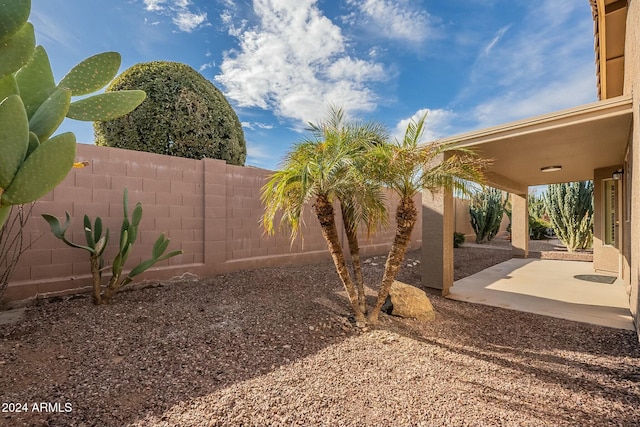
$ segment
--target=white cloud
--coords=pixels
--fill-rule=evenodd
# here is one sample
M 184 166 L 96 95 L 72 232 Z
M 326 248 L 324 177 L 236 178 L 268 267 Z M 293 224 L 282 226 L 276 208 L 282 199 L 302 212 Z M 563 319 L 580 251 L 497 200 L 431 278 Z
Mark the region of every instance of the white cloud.
M 186 32 L 191 32 L 196 29 L 203 24 L 206 23 L 207 17 L 207 13 L 194 13 L 187 11 L 182 12 L 178 12 L 174 18 L 172 19 L 173 23 L 177 25 L 180 30 Z
M 304 124 L 310 121 L 316 121 L 324 115 L 327 104 L 332 103 L 342 106 L 347 111 L 372 111 L 376 106 L 376 95 L 367 85 L 386 78 L 382 64 L 351 57 L 346 52 L 346 42 L 340 28 L 321 13 L 316 4 L 316 0 L 254 0 L 254 11 L 259 20 L 257 24 L 249 27 L 243 22 L 241 28 L 235 27 L 232 22 L 228 23 L 229 33 L 239 39 L 239 49 L 225 52 L 220 74 L 215 79 L 224 89 L 226 95 L 242 107 L 255 107 L 273 110 L 278 116 L 298 120 Z
M 166 3 L 167 0 L 144 0 L 144 2 L 147 11 L 161 11 L 165 9 L 165 7 L 161 5 Z
M 452 122 L 456 118 L 456 114 L 452 110 L 438 109 L 431 109 L 425 108 L 419 110 L 410 117 L 402 120 L 396 125 L 393 135 L 398 140 L 402 139 L 409 123 L 412 121 L 417 122 L 426 112 L 427 116 L 425 120 L 423 136 L 421 142 L 429 142 L 437 140 L 451 134 Z
M 496 34 L 489 44 L 484 48 L 483 52 L 483 56 L 488 56 L 499 41 L 503 38 L 504 34 L 508 31 L 511 26 L 511 24 L 500 29 Z
M 143 0 L 147 11 L 152 12 L 171 17 L 172 22 L 177 26 L 180 31 L 191 32 L 198 28 L 207 24 L 207 14 L 203 12 L 195 11 L 190 8 L 193 4 L 190 0 Z
M 215 62 L 212 62 L 203 64 L 199 67 L 199 71 L 202 72 L 206 70 L 215 66 Z
M 424 42 L 432 33 L 432 29 L 433 23 L 430 15 L 424 10 L 416 8 L 414 3 L 407 0 L 347 0 L 348 4 L 357 8 L 365 17 L 367 26 L 373 25 L 374 31 L 378 36 L 393 39 L 419 43 Z M 354 15 L 352 14 L 344 18 L 347 22 L 353 23 L 357 22 Z
M 252 130 L 261 129 L 269 130 L 274 128 L 274 125 L 257 122 L 241 122 L 241 125 L 245 128 Z

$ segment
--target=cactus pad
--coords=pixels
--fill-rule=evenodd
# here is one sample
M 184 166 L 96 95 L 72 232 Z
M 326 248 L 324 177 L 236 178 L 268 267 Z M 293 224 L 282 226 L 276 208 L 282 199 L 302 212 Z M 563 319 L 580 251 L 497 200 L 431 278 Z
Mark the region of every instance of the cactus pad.
M 15 72 L 28 63 L 33 55 L 35 47 L 35 34 L 33 24 L 27 23 L 12 37 L 4 41 L 0 42 L 0 79 Z
M 17 83 L 13 75 L 8 75 L 0 80 L 0 102 L 2 101 L 11 95 L 19 95 Z
M 125 115 L 132 111 L 143 102 L 146 96 L 145 92 L 140 90 L 128 90 L 124 91 L 110 92 L 97 95 L 71 103 L 67 117 L 78 120 L 87 121 L 108 121 Z
M 29 141 L 28 148 L 26 156 L 29 156 L 40 144 L 40 143 L 39 139 L 35 133 L 31 132 L 29 132 Z
M 38 137 L 40 141 L 44 141 L 51 136 L 63 121 L 70 106 L 71 94 L 71 90 L 64 88 L 59 88 L 45 101 L 35 113 L 29 122 L 30 131 L 34 132 Z
M 0 2 L 0 43 L 8 39 L 20 29 L 27 21 L 30 13 L 31 5 L 31 0 L 6 0 Z
M 26 155 L 29 143 L 29 134 L 27 117 L 20 97 L 16 95 L 12 95 L 0 103 L 0 140 L 2 143 L 2 155 L 0 155 L 0 188 L 6 189 L 10 184 L 23 161 Z
M 106 52 L 92 56 L 86 59 L 74 67 L 59 83 L 59 87 L 65 87 L 72 91 L 73 96 L 87 95 L 101 89 L 109 83 L 116 75 L 121 63 L 121 57 L 119 53 L 115 52 Z
M 34 54 L 30 62 L 23 67 L 16 73 L 15 77 L 20 90 L 20 95 L 22 99 L 29 118 L 31 119 L 34 114 L 40 106 L 55 90 L 56 86 L 49 59 L 45 49 L 41 46 L 36 46 Z
M 48 193 L 63 180 L 71 168 L 75 157 L 76 149 L 75 134 L 68 132 L 43 142 L 24 162 L 16 174 L 13 180 L 0 199 L 0 204 L 23 204 L 37 199 Z

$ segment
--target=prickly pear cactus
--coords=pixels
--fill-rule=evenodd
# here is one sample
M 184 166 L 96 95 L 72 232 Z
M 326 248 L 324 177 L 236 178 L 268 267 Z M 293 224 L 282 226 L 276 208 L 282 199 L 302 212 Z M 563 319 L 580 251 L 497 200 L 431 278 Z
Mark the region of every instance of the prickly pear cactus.
M 76 140 L 74 133 L 54 134 L 65 118 L 89 121 L 100 121 L 109 120 L 125 115 L 137 107 L 147 95 L 142 91 L 122 91 L 96 95 L 74 101 L 72 97 L 88 95 L 103 88 L 115 77 L 120 66 L 121 58 L 117 52 L 106 52 L 90 57 L 76 66 L 56 85 L 47 53 L 42 46 L 36 46 L 34 27 L 27 21 L 31 10 L 31 0 L 0 0 L 0 153 L 0 229 L 4 224 L 12 205 L 34 201 L 50 191 L 62 181 L 74 164 Z
M 117 291 L 133 281 L 133 278 L 147 270 L 158 262 L 165 260 L 183 253 L 181 249 L 165 254 L 171 240 L 162 233 L 153 245 L 151 257 L 134 267 L 125 277 L 121 278 L 125 264 L 131 252 L 138 235 L 138 228 L 142 218 L 143 211 L 141 203 L 137 203 L 129 218 L 128 192 L 125 187 L 123 198 L 123 220 L 120 231 L 120 238 L 117 252 L 111 265 L 111 277 L 106 286 L 102 286 L 102 274 L 105 265 L 103 254 L 109 239 L 109 229 L 107 228 L 104 235 L 101 217 L 97 217 L 93 224 L 88 216 L 84 215 L 84 227 L 87 244 L 83 245 L 72 242 L 66 236 L 66 232 L 70 224 L 70 215 L 65 212 L 66 220 L 63 225 L 54 215 L 42 214 L 43 218 L 48 222 L 55 237 L 61 240 L 69 246 L 85 250 L 90 253 L 91 271 L 93 282 L 93 299 L 95 304 L 108 303 Z

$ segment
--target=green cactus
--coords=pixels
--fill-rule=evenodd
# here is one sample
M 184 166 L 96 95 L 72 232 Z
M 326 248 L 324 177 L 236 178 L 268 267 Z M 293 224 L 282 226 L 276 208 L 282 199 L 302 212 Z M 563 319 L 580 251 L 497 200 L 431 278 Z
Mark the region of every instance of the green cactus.
M 5 0 L 1 6 L 3 13 L 0 14 L 0 44 L 10 37 L 14 34 L 27 22 L 30 12 L 30 0 Z
M 125 115 L 137 107 L 147 95 L 142 91 L 125 91 L 94 95 L 74 102 L 72 97 L 88 95 L 106 86 L 116 75 L 121 63 L 121 56 L 115 52 L 105 52 L 88 58 L 77 65 L 56 85 L 48 56 L 44 48 L 36 45 L 33 25 L 27 21 L 31 10 L 31 0 L 0 0 L 0 145 L 2 152 L 0 159 L 0 229 L 4 226 L 11 205 L 34 201 L 50 191 L 63 180 L 73 165 L 75 157 L 75 136 L 71 133 L 53 136 L 65 117 L 79 120 L 96 121 L 110 120 Z
M 35 48 L 35 31 L 32 24 L 26 23 L 10 38 L 0 43 L 0 79 L 15 72 L 28 63 L 33 55 Z M 5 12 L 1 11 L 5 4 L 0 4 L 0 15 Z
M 104 235 L 101 217 L 97 217 L 93 224 L 88 216 L 84 215 L 84 227 L 87 244 L 81 245 L 68 240 L 65 235 L 70 223 L 70 215 L 65 213 L 66 219 L 63 226 L 55 216 L 45 214 L 41 215 L 49 224 L 54 235 L 70 246 L 88 251 L 90 255 L 93 286 L 93 300 L 95 304 L 101 304 L 108 303 L 116 292 L 123 287 L 132 282 L 134 277 L 145 271 L 160 261 L 182 254 L 182 250 L 173 251 L 168 254 L 164 254 L 168 247 L 170 240 L 164 234 L 160 235 L 153 246 L 151 258 L 142 262 L 133 268 L 125 277 L 121 279 L 124 266 L 130 254 L 138 233 L 138 228 L 142 218 L 143 209 L 141 204 L 137 203 L 129 220 L 128 192 L 125 188 L 123 198 L 124 216 L 120 232 L 120 240 L 117 253 L 111 265 L 111 277 L 105 287 L 102 286 L 102 273 L 105 269 L 105 265 L 103 255 L 109 239 L 109 228 L 106 229 Z
M 544 204 L 555 233 L 570 252 L 580 249 L 586 249 L 591 247 L 593 242 L 593 183 L 590 181 L 578 182 L 549 185 L 544 195 Z
M 489 188 L 485 188 L 483 191 L 479 192 L 472 197 L 469 207 L 471 219 L 471 224 L 476 234 L 476 243 L 485 243 L 492 240 L 498 232 L 505 210 L 508 198 L 503 196 L 503 192 L 497 189 Z

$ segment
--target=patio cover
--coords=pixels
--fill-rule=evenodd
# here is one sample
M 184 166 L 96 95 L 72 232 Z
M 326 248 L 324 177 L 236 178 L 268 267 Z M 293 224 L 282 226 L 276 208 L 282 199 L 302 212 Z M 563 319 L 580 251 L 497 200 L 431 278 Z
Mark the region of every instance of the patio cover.
M 493 159 L 493 163 L 487 175 L 489 185 L 516 194 L 526 194 L 528 186 L 587 180 L 593 179 L 594 169 L 622 164 L 632 125 L 632 97 L 622 96 L 523 120 L 454 136 L 439 141 L 455 146 L 471 148 L 484 158 Z M 561 166 L 562 170 L 555 172 L 542 172 L 540 169 L 547 166 Z

